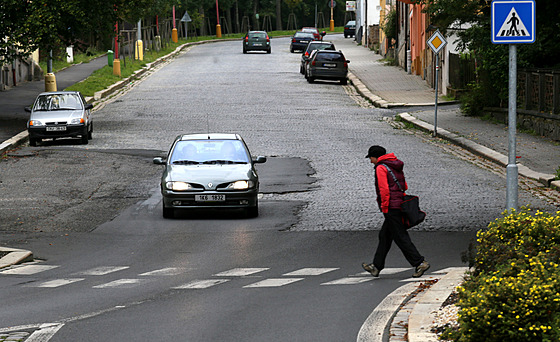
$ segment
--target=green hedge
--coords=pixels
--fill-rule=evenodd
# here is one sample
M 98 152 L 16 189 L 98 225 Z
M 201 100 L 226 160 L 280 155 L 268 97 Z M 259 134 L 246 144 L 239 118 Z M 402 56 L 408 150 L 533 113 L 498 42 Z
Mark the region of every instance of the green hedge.
M 458 342 L 475 341 L 525 342 L 538 341 L 560 341 L 560 211 L 555 214 L 539 212 L 534 213 L 525 208 L 518 212 L 514 211 L 491 223 L 487 230 L 481 231 L 477 234 L 477 251 L 474 268 L 465 281 L 458 289 L 459 297 L 459 331 L 447 332 L 444 337 Z

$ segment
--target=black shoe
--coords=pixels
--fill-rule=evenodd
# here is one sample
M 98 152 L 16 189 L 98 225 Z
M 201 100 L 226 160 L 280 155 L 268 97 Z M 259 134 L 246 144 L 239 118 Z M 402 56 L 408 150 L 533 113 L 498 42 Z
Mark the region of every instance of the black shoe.
M 428 262 L 424 260 L 420 265 L 415 268 L 415 273 L 411 276 L 415 278 L 421 277 L 424 273 L 426 271 L 430 268 L 430 266 Z
M 370 273 L 373 277 L 379 277 L 380 270 L 376 268 L 373 264 L 369 264 L 363 263 L 362 264 L 363 269 Z

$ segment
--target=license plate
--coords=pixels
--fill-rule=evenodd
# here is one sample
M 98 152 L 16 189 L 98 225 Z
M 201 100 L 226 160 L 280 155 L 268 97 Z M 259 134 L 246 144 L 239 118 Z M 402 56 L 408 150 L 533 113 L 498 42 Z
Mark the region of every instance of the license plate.
M 300 41 L 300 43 L 308 43 L 308 41 Z
M 322 65 L 325 67 L 336 67 L 336 64 L 330 63 L 326 63 Z
M 225 195 L 217 194 L 211 194 L 209 195 L 195 195 L 195 201 L 200 202 L 222 202 L 226 200 L 226 196 Z
M 46 131 L 66 131 L 66 126 L 55 126 L 53 127 L 46 127 Z
M 257 46 L 262 46 L 262 43 L 255 43 L 252 45 Z

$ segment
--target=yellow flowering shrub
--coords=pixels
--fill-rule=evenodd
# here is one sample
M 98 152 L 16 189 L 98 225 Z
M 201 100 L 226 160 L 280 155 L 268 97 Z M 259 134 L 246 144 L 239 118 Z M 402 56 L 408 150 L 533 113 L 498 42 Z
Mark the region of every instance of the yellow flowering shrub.
M 446 337 L 458 342 L 476 341 L 547 342 L 560 341 L 560 211 L 555 214 L 538 212 L 533 213 L 525 208 L 518 212 L 514 211 L 491 223 L 486 230 L 477 233 L 478 243 L 474 269 L 459 289 L 459 331 L 450 332 Z

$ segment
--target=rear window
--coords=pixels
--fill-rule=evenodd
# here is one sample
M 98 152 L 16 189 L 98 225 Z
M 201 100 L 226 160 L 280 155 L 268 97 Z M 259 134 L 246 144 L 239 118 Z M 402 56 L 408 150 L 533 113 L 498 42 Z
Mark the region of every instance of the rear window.
M 260 32 L 256 33 L 250 33 L 249 36 L 251 38 L 266 38 L 266 33 Z
M 345 59 L 343 55 L 339 53 L 330 53 L 326 52 L 328 53 L 317 53 L 316 60 L 319 61 L 345 61 Z
M 295 37 L 300 38 L 314 38 L 314 37 L 313 33 L 303 32 L 296 32 L 295 35 Z
M 334 45 L 330 44 L 309 44 L 308 47 L 307 51 L 310 52 L 314 51 L 315 50 L 335 50 Z

